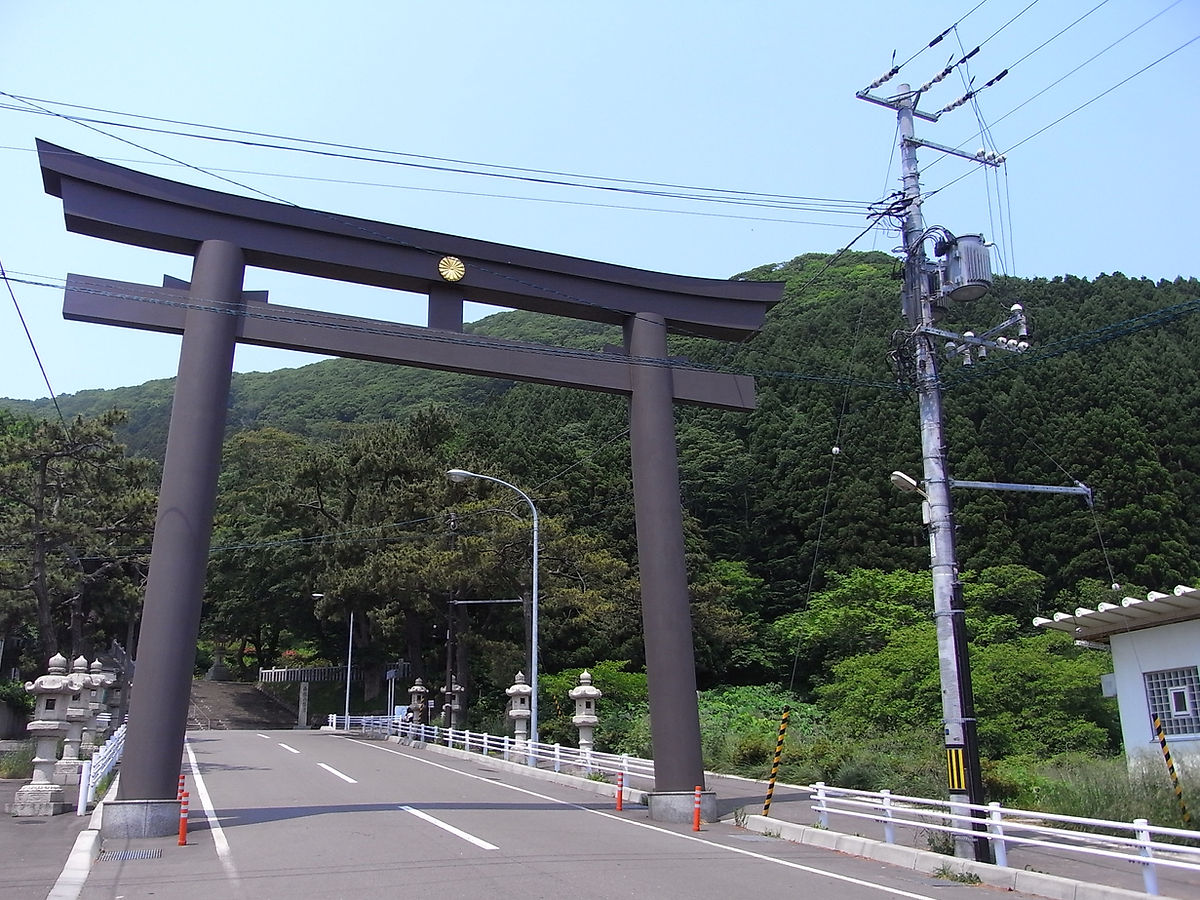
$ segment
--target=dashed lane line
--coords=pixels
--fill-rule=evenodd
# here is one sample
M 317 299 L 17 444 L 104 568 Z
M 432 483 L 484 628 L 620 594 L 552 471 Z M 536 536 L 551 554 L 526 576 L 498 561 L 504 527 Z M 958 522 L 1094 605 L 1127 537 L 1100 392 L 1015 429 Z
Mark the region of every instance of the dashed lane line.
M 498 850 L 497 846 L 453 826 L 422 811 L 409 806 L 400 806 L 399 808 L 419 818 L 484 850 Z
M 356 780 L 332 767 L 324 763 L 318 763 L 318 766 L 350 784 L 358 784 Z
M 909 900 L 936 900 L 930 896 L 887 886 L 786 860 L 673 831 L 645 822 L 629 819 L 495 780 L 454 768 L 373 743 L 351 739 L 353 743 L 390 753 L 415 762 L 430 766 L 468 778 L 484 782 L 545 801 L 569 807 L 625 824 L 643 828 L 667 836 L 700 844 L 714 849 L 721 850 L 815 875 L 873 890 Z

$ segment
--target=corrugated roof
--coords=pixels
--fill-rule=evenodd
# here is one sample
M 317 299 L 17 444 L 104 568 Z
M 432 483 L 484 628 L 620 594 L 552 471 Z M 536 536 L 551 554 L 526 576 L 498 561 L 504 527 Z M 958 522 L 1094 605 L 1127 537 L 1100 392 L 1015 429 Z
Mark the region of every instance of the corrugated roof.
M 1107 641 L 1111 635 L 1196 619 L 1200 619 L 1200 589 L 1178 584 L 1171 594 L 1150 591 L 1145 599 L 1126 597 L 1118 604 L 1101 602 L 1096 609 L 1078 608 L 1071 614 L 1060 612 L 1049 618 L 1039 617 L 1032 620 L 1035 626 L 1063 631 L 1082 641 Z

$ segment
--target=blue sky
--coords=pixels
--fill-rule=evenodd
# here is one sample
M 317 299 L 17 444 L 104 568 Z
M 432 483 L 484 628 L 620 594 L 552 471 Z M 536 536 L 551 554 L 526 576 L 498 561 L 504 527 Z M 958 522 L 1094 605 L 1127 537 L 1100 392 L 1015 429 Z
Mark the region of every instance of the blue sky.
M 59 201 L 43 193 L 32 144 L 36 137 L 177 180 L 354 215 L 679 274 L 725 277 L 758 265 L 845 246 L 868 224 L 862 210 L 898 187 L 894 114 L 853 96 L 896 61 L 907 63 L 880 94 L 905 81 L 917 86 L 979 44 L 980 52 L 925 95 L 921 108 L 934 111 L 964 94 L 963 71 L 979 87 L 1007 67 L 1007 76 L 934 124 L 917 122 L 918 137 L 975 150 L 981 120 L 1008 163 L 995 175 L 930 150 L 921 151 L 926 222 L 995 240 L 994 269 L 1022 276 L 1124 274 L 1158 279 L 1197 275 L 1190 213 L 1200 195 L 1195 159 L 1199 118 L 1193 85 L 1200 43 L 1200 8 L 1194 0 L 997 0 L 911 4 L 766 2 L 459 3 L 211 1 L 189 11 L 186 4 L 7 0 L 0 15 L 0 92 L 0 110 L 0 258 L 56 393 L 134 384 L 175 375 L 178 339 L 61 320 L 61 291 L 24 282 L 60 283 L 68 272 L 150 283 L 189 275 L 190 260 L 65 233 Z M 808 208 L 701 202 L 321 157 L 71 121 L 31 112 L 29 103 L 57 112 L 114 120 L 67 104 L 483 164 L 809 198 Z M 423 324 L 424 304 L 402 296 L 251 269 L 246 288 L 269 291 L 274 301 Z M 7 290 L 0 306 L 0 395 L 34 399 L 48 393 Z M 239 347 L 239 371 L 302 365 L 313 357 Z M 893 250 L 899 237 L 880 228 L 861 237 L 855 248 Z M 172 164 L 151 150 L 245 185 Z M 937 47 L 918 53 L 933 37 L 958 22 Z

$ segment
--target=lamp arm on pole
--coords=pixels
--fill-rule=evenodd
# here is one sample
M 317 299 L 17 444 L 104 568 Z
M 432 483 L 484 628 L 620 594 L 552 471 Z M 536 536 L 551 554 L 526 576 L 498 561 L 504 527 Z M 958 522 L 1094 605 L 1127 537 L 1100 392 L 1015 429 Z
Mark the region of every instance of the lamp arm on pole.
M 532 553 L 531 616 L 531 637 L 530 683 L 531 691 L 530 740 L 535 744 L 538 740 L 538 674 L 539 668 L 538 647 L 539 557 L 539 517 L 537 509 L 531 497 L 515 485 L 496 477 L 459 469 L 450 469 L 447 474 L 451 481 L 460 482 L 468 478 L 473 478 L 493 482 L 513 490 L 528 504 L 532 515 L 532 531 L 533 549 Z

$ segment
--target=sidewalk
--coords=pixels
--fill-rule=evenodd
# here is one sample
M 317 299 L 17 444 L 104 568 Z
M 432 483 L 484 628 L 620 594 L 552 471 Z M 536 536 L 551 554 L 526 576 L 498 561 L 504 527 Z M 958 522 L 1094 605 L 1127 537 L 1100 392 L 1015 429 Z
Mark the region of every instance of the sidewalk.
M 12 803 L 17 791 L 29 779 L 0 779 L 0 888 L 0 893 L 8 900 L 46 900 L 61 872 L 78 836 L 89 824 L 89 816 L 75 816 L 73 806 L 77 799 L 76 787 L 66 787 L 67 799 L 72 805 L 71 811 L 54 817 L 14 817 L 2 811 L 6 805 Z

